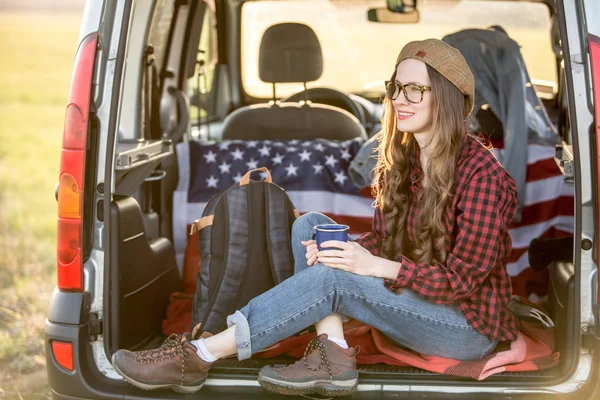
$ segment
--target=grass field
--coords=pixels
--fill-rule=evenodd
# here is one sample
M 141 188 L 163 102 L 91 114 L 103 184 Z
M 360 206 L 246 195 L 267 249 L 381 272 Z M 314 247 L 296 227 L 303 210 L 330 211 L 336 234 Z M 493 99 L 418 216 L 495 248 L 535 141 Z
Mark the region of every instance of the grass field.
M 46 14 L 1 12 L 0 17 L 0 132 L 0 399 L 14 398 L 31 399 L 51 397 L 46 379 L 43 339 L 44 320 L 50 295 L 56 281 L 55 260 L 56 202 L 54 196 L 54 188 L 57 181 L 64 116 L 81 17 L 79 13 Z

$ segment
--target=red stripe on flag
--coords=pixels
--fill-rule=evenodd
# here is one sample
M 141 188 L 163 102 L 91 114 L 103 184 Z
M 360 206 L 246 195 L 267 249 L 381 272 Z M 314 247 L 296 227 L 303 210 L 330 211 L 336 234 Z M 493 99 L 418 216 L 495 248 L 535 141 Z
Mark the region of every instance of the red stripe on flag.
M 560 197 L 543 202 L 532 204 L 524 207 L 522 211 L 522 217 L 520 222 L 516 223 L 514 222 L 510 224 L 509 229 L 517 228 L 535 224 L 550 220 L 560 215 L 566 216 L 570 216 L 574 215 L 574 198 L 571 196 L 560 196 Z
M 562 175 L 562 174 L 555 161 L 554 158 L 547 158 L 534 163 L 528 164 L 527 169 L 526 181 L 529 182 L 549 178 L 554 176 L 558 176 Z
M 364 197 L 370 198 L 374 198 L 374 196 L 372 194 L 372 187 L 370 186 L 368 186 L 361 189 L 360 190 L 361 195 Z
M 350 227 L 349 234 L 361 234 L 367 232 L 371 232 L 372 226 L 373 217 L 364 217 L 344 215 L 339 215 L 330 213 L 326 213 L 327 216 L 332 219 L 339 224 L 347 225 Z
M 562 174 L 557 166 L 553 156 L 548 157 L 550 158 L 542 159 L 537 162 L 533 163 L 528 163 L 526 177 L 527 182 L 548 178 L 554 176 L 558 176 Z M 491 145 L 496 149 L 503 149 L 503 140 L 492 140 Z

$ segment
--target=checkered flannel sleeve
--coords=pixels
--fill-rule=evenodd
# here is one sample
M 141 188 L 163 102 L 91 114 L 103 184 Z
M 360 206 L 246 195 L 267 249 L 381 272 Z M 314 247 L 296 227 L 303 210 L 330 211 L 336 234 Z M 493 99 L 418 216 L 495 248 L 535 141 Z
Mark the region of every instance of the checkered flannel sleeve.
M 445 264 L 430 265 L 423 263 L 416 263 L 401 254 L 398 260 L 403 264 L 395 281 L 387 281 L 395 288 L 409 287 L 424 298 L 435 303 L 448 304 L 471 296 L 480 286 L 495 266 L 501 240 L 501 231 L 507 228 L 502 215 L 510 214 L 509 207 L 514 208 L 516 198 L 513 191 L 492 175 L 479 175 L 472 178 L 465 189 L 459 195 L 457 222 L 458 232 L 453 248 L 447 256 Z M 495 299 L 484 299 L 491 303 Z
M 385 221 L 383 212 L 380 208 L 376 208 L 372 224 L 372 231 L 364 234 L 355 241 L 364 248 L 368 250 L 372 255 L 376 256 L 380 256 L 380 245 L 381 241 L 385 238 Z

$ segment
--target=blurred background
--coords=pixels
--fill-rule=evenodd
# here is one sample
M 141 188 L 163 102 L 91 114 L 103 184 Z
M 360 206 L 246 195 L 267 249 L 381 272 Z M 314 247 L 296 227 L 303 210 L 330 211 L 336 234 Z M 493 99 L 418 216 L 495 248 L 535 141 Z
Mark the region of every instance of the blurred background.
M 60 149 L 65 111 L 81 18 L 85 0 L 0 0 L 0 399 L 50 399 L 50 391 L 47 384 L 43 343 L 44 321 L 51 292 L 56 282 L 55 257 L 56 204 L 54 191 L 58 176 Z
M 61 142 L 66 104 L 81 20 L 85 0 L 0 0 L 0 399 L 51 399 L 46 376 L 44 348 L 44 323 L 50 295 L 56 283 L 56 203 L 54 192 L 58 178 Z M 546 67 L 554 62 L 547 29 L 547 19 L 534 27 L 531 19 L 526 19 L 521 28 L 518 21 L 507 21 L 511 34 L 518 38 L 533 77 L 553 85 L 556 81 L 556 70 Z M 262 34 L 267 26 L 286 18 L 286 13 L 269 4 L 273 11 L 268 16 L 259 3 L 247 7 L 249 23 L 244 25 L 245 65 L 250 66 L 245 77 L 252 94 L 270 96 L 271 86 L 259 80 L 256 58 Z M 353 63 L 353 54 L 332 35 L 322 35 L 334 38 L 323 43 L 327 53 L 341 52 L 332 58 L 340 64 L 330 68 L 325 78 L 328 85 L 350 90 L 356 70 L 342 68 Z M 362 48 L 372 50 L 374 55 L 362 57 L 367 61 L 385 54 L 389 43 L 377 38 L 391 36 L 386 29 L 397 29 L 392 25 L 381 24 L 370 29 L 372 37 L 366 35 L 367 30 L 355 29 L 356 37 L 342 40 L 349 43 L 368 41 Z M 371 63 L 373 87 L 382 87 L 381 76 L 387 76 L 389 65 L 394 63 L 396 52 L 389 52 L 390 62 Z M 289 11 L 290 4 L 296 7 L 292 13 L 300 18 L 303 10 L 310 19 L 310 10 L 300 1 L 281 5 Z M 427 27 L 429 34 L 441 35 L 459 28 L 436 21 L 434 32 Z M 321 29 L 326 31 L 332 22 L 323 18 Z M 472 18 L 484 21 L 486 15 L 473 13 Z M 423 36 L 423 31 L 414 31 L 414 37 Z M 446 14 L 438 13 L 441 19 Z M 299 89 L 292 85 L 288 89 Z

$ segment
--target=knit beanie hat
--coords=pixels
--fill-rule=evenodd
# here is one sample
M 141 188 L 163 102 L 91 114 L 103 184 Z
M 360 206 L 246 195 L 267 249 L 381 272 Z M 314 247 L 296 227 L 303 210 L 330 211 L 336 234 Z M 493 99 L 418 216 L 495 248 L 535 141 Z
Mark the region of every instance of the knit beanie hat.
M 396 62 L 396 69 L 400 62 L 406 59 L 416 59 L 421 61 L 430 66 L 456 86 L 459 90 L 467 99 L 465 117 L 469 115 L 473 109 L 475 96 L 474 79 L 473 75 L 467 63 L 461 53 L 457 49 L 442 41 L 437 39 L 428 39 L 421 41 L 414 41 L 409 43 L 404 46 L 399 55 Z

